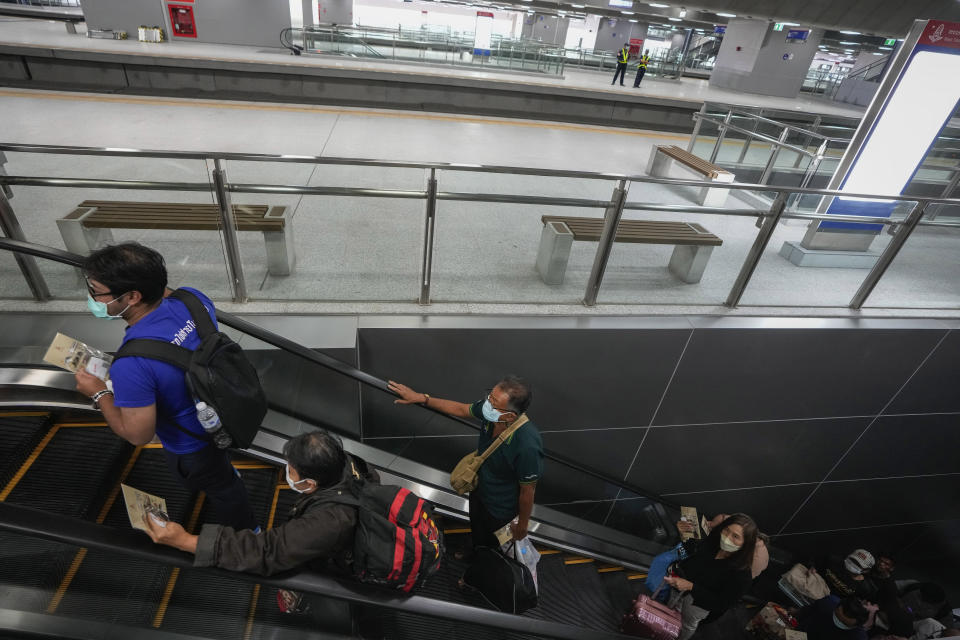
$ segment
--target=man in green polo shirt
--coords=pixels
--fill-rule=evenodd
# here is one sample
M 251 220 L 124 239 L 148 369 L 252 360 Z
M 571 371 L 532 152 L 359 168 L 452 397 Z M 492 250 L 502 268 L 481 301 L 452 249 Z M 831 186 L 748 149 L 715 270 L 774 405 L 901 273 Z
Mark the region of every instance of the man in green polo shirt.
M 494 532 L 517 518 L 517 522 L 510 526 L 513 538 L 519 540 L 526 537 L 534 501 L 535 487 L 543 472 L 542 440 L 535 425 L 529 421 L 517 429 L 480 467 L 478 488 L 469 494 L 469 513 L 474 546 L 500 547 Z M 387 385 L 398 397 L 396 404 L 421 404 L 455 417 L 476 419 L 483 423 L 476 451 L 483 453 L 495 438 L 526 412 L 532 398 L 531 387 L 524 379 L 514 376 L 506 376 L 496 384 L 486 397 L 471 404 L 436 398 L 393 381 Z

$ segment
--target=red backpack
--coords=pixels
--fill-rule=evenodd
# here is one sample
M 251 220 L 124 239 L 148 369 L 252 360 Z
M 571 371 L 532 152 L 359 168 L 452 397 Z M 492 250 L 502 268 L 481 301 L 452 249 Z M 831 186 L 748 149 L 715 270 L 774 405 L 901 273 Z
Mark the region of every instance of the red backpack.
M 353 573 L 361 582 L 383 586 L 410 593 L 419 587 L 438 570 L 444 551 L 443 536 L 434 522 L 432 506 L 427 501 L 406 489 L 397 486 L 373 484 L 356 478 L 351 487 L 354 495 L 343 495 L 329 501 L 356 506 L 358 510 L 358 520 L 353 549 Z

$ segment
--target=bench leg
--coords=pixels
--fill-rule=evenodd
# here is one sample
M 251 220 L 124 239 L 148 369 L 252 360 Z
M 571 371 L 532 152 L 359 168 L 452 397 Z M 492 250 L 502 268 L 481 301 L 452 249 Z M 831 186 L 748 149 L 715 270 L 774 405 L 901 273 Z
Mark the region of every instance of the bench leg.
M 647 170 L 648 175 L 655 177 L 667 177 L 667 174 L 671 158 L 665 154 L 658 152 L 658 147 L 654 145 L 649 160 Z
M 674 250 L 669 263 L 669 271 L 688 284 L 694 284 L 700 281 L 710 256 L 713 250 L 714 246 L 690 245 L 677 245 Z
M 275 276 L 287 276 L 292 274 L 296 262 L 292 233 L 292 219 L 288 219 L 282 231 L 263 231 L 266 251 L 268 274 Z
M 536 268 L 544 282 L 549 285 L 558 285 L 563 283 L 568 262 L 573 239 L 573 235 L 565 223 L 559 222 L 549 222 L 543 226 L 536 262 Z
M 726 203 L 730 189 L 705 187 L 701 189 L 699 200 L 702 206 L 723 207 Z
M 75 218 L 61 218 L 56 221 L 62 237 L 66 250 L 79 255 L 87 255 L 92 251 L 114 243 L 114 238 L 110 229 L 102 228 L 88 228 L 83 226 L 82 220 L 85 215 Z

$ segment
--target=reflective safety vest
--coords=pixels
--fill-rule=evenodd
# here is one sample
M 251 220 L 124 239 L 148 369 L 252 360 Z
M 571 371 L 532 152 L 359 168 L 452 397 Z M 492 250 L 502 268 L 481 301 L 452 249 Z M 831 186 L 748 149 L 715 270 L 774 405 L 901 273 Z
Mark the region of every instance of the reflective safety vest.
M 638 68 L 642 68 L 644 69 L 646 68 L 650 58 L 648 55 L 643 55 L 640 59 L 638 64 Z
M 626 64 L 628 60 L 629 52 L 629 48 L 622 48 L 618 53 L 618 62 L 621 63 Z

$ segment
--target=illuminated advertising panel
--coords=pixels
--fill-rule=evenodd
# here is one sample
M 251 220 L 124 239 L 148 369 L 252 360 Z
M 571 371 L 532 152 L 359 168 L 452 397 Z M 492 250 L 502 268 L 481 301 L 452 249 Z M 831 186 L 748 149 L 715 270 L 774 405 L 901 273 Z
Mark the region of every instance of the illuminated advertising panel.
M 476 20 L 474 50 L 473 51 L 474 55 L 490 56 L 491 52 L 491 38 L 494 15 L 492 12 L 478 11 Z
M 913 178 L 921 163 L 960 102 L 960 24 L 929 20 L 858 153 L 838 189 L 848 192 L 900 195 Z M 831 203 L 826 213 L 878 217 L 888 217 L 895 207 L 894 203 L 863 199 L 837 197 Z M 879 231 L 883 225 L 833 222 L 824 221 L 819 224 L 819 229 L 833 229 Z

